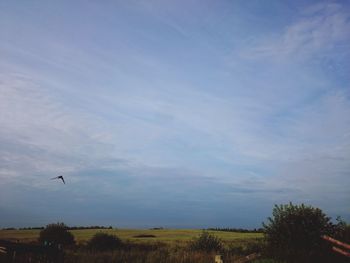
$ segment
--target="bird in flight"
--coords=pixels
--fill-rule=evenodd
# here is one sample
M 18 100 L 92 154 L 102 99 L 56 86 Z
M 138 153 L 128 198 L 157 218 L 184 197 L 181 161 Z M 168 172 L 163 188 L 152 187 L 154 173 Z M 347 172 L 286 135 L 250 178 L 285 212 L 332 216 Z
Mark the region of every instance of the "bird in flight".
M 57 179 L 61 179 L 65 185 L 65 181 L 63 177 L 64 176 L 59 175 L 61 176 L 58 176 L 50 179 L 52 180 Z

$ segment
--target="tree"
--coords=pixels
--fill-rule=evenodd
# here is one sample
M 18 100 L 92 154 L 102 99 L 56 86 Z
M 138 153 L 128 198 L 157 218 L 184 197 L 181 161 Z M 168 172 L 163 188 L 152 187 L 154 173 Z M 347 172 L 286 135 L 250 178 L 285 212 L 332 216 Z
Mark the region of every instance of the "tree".
M 55 224 L 50 224 L 45 227 L 40 233 L 39 238 L 39 242 L 40 242 L 47 245 L 59 245 L 68 246 L 76 244 L 74 238 L 73 234 L 68 231 L 68 227 L 63 223 L 57 223 Z
M 106 233 L 96 233 L 90 240 L 88 243 L 88 246 L 91 250 L 102 251 L 112 250 L 117 248 L 121 246 L 122 244 L 122 242 L 117 236 L 108 234 Z
M 320 209 L 309 206 L 305 206 L 304 204 L 296 205 L 290 203 L 285 205 L 275 206 L 273 210 L 272 217 L 268 217 L 268 223 L 263 223 L 264 230 L 267 243 L 269 250 L 276 258 L 284 260 L 288 262 L 323 262 L 324 254 L 329 251 L 325 243 L 320 237 L 323 235 L 331 235 L 334 231 L 335 226 L 331 223 L 330 218 L 325 215 Z

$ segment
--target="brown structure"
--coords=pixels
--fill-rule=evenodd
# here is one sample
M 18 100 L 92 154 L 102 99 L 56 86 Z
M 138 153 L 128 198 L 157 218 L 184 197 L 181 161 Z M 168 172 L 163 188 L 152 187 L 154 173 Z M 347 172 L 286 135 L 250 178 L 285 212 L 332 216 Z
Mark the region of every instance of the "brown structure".
M 349 249 L 350 251 L 350 245 L 335 239 L 325 235 L 321 237 L 323 238 L 323 239 L 337 246 L 333 246 L 332 249 L 333 251 L 337 253 L 345 256 L 350 258 L 350 254 Z M 339 248 L 340 247 L 342 248 Z

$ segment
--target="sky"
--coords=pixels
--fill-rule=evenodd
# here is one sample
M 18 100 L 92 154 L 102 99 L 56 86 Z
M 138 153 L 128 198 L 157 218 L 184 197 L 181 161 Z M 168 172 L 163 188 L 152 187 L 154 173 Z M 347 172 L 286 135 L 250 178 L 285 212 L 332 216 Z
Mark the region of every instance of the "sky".
M 108 225 L 132 228 L 164 227 L 175 228 L 232 227 L 257 228 L 271 215 L 274 204 L 303 203 L 317 207 L 333 218 L 340 216 L 349 222 L 350 218 L 350 1 L 237 1 L 199 1 L 194 0 L 178 1 L 18 1 L 2 0 L 0 4 L 0 227 L 40 226 L 59 221 L 71 225 Z M 67 183 L 49 179 L 62 174 Z

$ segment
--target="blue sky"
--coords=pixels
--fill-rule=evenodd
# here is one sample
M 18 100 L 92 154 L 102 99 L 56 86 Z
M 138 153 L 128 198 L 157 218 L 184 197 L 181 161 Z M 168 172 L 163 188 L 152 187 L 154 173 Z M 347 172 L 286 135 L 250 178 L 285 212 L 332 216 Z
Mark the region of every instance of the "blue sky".
M 121 227 L 258 227 L 271 213 L 273 205 L 289 202 L 309 204 L 320 208 L 329 215 L 350 219 L 350 4 L 345 1 L 222 1 L 0 1 L 0 226 L 37 226 L 59 221 L 72 225 L 106 224 Z M 49 179 L 60 174 L 66 178 L 67 185 Z

